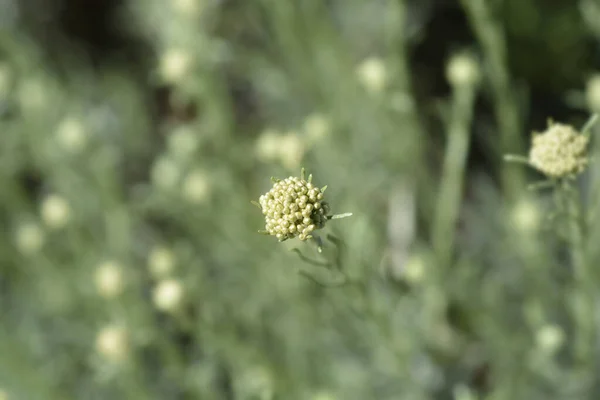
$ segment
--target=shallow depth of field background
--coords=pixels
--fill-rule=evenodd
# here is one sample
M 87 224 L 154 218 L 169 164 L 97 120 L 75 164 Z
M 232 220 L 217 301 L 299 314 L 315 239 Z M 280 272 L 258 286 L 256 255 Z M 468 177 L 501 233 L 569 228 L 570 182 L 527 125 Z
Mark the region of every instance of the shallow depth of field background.
M 0 0 L 0 399 L 245 399 L 252 400 L 600 399 L 597 290 L 600 279 L 600 225 L 596 211 L 600 170 L 596 163 L 579 179 L 588 226 L 585 241 L 590 274 L 585 282 L 573 278 L 570 247 L 552 218 L 551 191 L 528 192 L 525 185 L 543 178 L 529 168 L 502 163 L 503 153 L 527 155 L 531 132 L 545 130 L 548 118 L 580 128 L 600 104 L 600 4 L 595 0 L 295 0 Z M 324 231 L 341 239 L 341 247 L 328 241 L 323 255 L 298 239 L 282 243 L 256 232 L 265 226 L 260 211 L 250 203 L 270 188 L 270 177 L 297 176 L 305 166 L 318 186 L 329 185 L 326 194 L 334 213 L 354 212 L 353 217 L 330 222 Z M 351 284 L 326 288 L 339 277 L 304 262 L 291 249 L 298 247 L 308 258 L 338 259 Z M 297 272 L 305 271 L 323 286 Z

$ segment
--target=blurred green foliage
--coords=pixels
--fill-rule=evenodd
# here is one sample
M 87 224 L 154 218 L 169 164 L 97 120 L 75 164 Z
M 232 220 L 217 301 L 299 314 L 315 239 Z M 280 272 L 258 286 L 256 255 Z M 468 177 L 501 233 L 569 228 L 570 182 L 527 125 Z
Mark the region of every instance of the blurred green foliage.
M 590 113 L 600 110 L 600 82 L 597 78 L 600 4 L 595 1 L 469 0 L 450 2 L 394 0 L 247 0 L 130 0 L 87 7 L 76 1 L 23 2 L 0 0 L 0 391 L 0 399 L 305 399 L 309 400 L 422 399 L 598 399 L 598 352 L 599 170 L 596 162 L 571 186 L 531 192 L 524 183 L 542 178 L 525 167 L 501 162 L 506 152 L 527 156 L 530 130 L 543 130 L 548 116 L 580 128 Z M 329 222 L 321 236 L 335 235 L 342 243 L 327 241 L 321 254 L 311 242 L 283 242 L 255 233 L 265 225 L 260 211 L 249 203 L 270 189 L 269 177 L 298 176 L 301 166 L 311 171 L 318 186 L 328 185 L 326 197 L 334 213 L 353 212 L 353 217 Z M 341 272 L 308 264 L 292 250 L 298 248 L 305 257 L 341 266 Z M 337 282 L 340 273 L 348 278 L 346 285 L 325 288 L 317 283 Z M 105 36 L 93 34 L 96 25 Z

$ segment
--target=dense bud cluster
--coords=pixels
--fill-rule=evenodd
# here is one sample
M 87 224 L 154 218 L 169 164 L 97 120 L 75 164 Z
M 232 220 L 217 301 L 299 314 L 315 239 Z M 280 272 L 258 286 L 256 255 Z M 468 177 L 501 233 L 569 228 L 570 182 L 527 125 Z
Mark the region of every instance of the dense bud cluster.
M 266 233 L 275 236 L 281 241 L 292 238 L 297 237 L 301 240 L 306 240 L 312 237 L 311 233 L 315 230 L 321 228 L 325 225 L 329 211 L 329 205 L 323 201 L 323 192 L 309 181 L 296 177 L 290 177 L 276 182 L 270 191 L 260 197 L 259 203 L 266 220 Z
M 587 136 L 580 134 L 570 126 L 561 124 L 553 124 L 543 133 L 534 135 L 529 156 L 529 161 L 531 165 L 543 173 L 554 178 L 559 178 L 583 172 L 589 161 L 586 153 L 589 140 Z

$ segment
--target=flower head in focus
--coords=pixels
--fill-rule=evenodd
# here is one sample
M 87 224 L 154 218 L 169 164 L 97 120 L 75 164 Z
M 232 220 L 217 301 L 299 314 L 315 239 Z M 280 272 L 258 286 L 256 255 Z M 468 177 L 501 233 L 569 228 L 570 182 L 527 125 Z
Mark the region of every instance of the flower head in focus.
M 326 187 L 319 189 L 312 182 L 312 174 L 305 180 L 303 172 L 301 177 L 289 177 L 283 180 L 273 179 L 274 185 L 270 190 L 259 198 L 259 205 L 265 217 L 265 233 L 277 237 L 278 241 L 282 241 L 296 237 L 303 241 L 312 238 L 311 234 L 314 230 L 323 228 L 328 219 L 329 207 L 328 203 L 323 200 Z
M 588 154 L 588 147 L 592 128 L 598 118 L 595 113 L 580 131 L 569 125 L 551 122 L 546 130 L 541 133 L 533 133 L 531 147 L 527 157 L 509 154 L 504 156 L 505 161 L 522 163 L 534 168 L 548 177 L 549 181 L 541 182 L 537 186 L 542 187 L 546 184 L 565 178 L 571 178 L 584 172 L 590 161 Z
M 589 161 L 587 154 L 587 150 L 589 141 L 589 137 L 578 132 L 572 126 L 555 123 L 550 125 L 548 129 L 542 133 L 534 134 L 530 151 L 529 156 L 530 165 L 546 175 L 553 178 L 559 178 L 571 175 L 576 175 L 584 171 Z

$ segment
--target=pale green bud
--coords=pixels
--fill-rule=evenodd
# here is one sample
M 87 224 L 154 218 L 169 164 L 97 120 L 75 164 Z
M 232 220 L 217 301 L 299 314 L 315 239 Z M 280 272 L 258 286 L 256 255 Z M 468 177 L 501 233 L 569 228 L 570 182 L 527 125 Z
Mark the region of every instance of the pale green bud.
M 366 90 L 372 93 L 379 93 L 383 91 L 387 85 L 389 79 L 386 64 L 379 58 L 374 57 L 364 60 L 358 67 L 356 72 L 359 80 Z
M 446 71 L 446 76 L 448 81 L 451 85 L 456 87 L 461 86 L 473 86 L 478 82 L 480 77 L 479 66 L 474 57 L 468 54 L 457 54 L 452 57 L 448 63 Z

